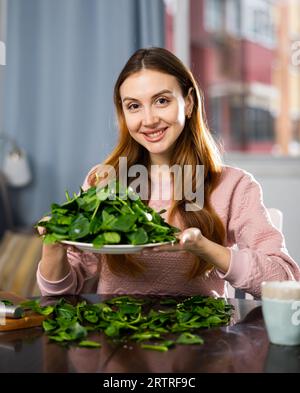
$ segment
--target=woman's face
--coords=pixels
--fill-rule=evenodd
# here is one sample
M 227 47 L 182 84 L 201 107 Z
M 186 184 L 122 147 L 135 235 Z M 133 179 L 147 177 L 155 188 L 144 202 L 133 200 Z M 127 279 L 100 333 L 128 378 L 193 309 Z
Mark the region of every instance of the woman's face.
M 131 136 L 140 144 L 148 150 L 153 164 L 168 164 L 170 160 L 172 152 L 175 142 L 183 130 L 185 123 L 186 115 L 192 112 L 193 100 L 190 92 L 186 98 L 183 97 L 180 86 L 174 76 L 157 71 L 146 69 L 131 75 L 123 82 L 120 88 L 120 93 L 123 111 L 127 127 Z

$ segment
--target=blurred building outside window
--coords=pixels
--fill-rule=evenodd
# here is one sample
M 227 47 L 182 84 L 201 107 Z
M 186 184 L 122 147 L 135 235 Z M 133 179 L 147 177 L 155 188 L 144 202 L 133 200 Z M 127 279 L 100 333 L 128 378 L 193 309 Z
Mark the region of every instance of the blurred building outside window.
M 192 69 L 204 93 L 206 110 L 210 129 L 223 143 L 226 151 L 231 151 L 300 156 L 300 1 L 296 0 L 184 0 L 189 11 L 188 22 L 178 8 L 179 0 L 165 0 L 166 8 L 166 47 L 178 55 L 184 51 L 177 51 L 178 31 L 185 37 L 180 44 L 189 46 L 190 57 L 186 62 Z M 189 32 L 184 32 L 184 25 L 188 25 Z M 182 20 L 182 27 L 178 21 Z

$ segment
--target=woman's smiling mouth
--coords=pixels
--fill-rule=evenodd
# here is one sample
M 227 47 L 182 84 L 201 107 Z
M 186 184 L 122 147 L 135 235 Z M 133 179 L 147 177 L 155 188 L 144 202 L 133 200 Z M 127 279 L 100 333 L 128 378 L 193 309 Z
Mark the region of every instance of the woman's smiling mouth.
M 143 132 L 144 137 L 147 141 L 151 142 L 155 142 L 159 141 L 163 138 L 168 127 L 165 127 L 165 128 L 157 130 L 156 130 L 149 132 Z

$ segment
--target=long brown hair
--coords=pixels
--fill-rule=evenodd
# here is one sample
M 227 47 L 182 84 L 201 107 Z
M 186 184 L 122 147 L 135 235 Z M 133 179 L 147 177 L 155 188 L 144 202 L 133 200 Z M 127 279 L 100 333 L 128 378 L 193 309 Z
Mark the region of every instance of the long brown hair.
M 175 216 L 180 218 L 183 228 L 198 227 L 206 238 L 219 244 L 223 245 L 225 240 L 225 229 L 221 220 L 211 205 L 210 198 L 212 192 L 218 183 L 222 168 L 221 160 L 218 148 L 208 128 L 203 103 L 203 96 L 192 74 L 174 54 L 163 48 L 152 47 L 137 50 L 130 58 L 119 75 L 114 88 L 114 100 L 119 128 L 119 140 L 117 145 L 104 163 L 115 168 L 117 175 L 119 168 L 119 157 L 126 157 L 128 167 L 137 164 L 149 165 L 149 155 L 146 149 L 132 138 L 127 128 L 123 111 L 120 93 L 120 88 L 123 82 L 131 75 L 145 69 L 153 70 L 172 75 L 177 79 L 184 97 L 186 97 L 191 87 L 194 103 L 191 117 L 187 119 L 183 130 L 176 142 L 172 156 L 173 160 L 170 165 L 178 164 L 182 169 L 186 165 L 192 165 L 192 190 L 196 190 L 196 165 L 204 165 L 204 205 L 202 209 L 197 211 L 185 211 L 186 198 L 184 197 L 180 200 L 173 200 L 169 213 L 170 222 Z M 144 268 L 127 255 L 126 258 L 128 263 L 120 263 L 120 259 L 115 256 L 107 256 L 109 268 L 116 274 L 123 273 L 136 274 Z M 212 266 L 195 256 L 195 262 L 190 274 L 191 278 L 212 270 Z M 98 180 L 96 170 L 89 175 L 89 181 L 90 185 L 96 185 Z

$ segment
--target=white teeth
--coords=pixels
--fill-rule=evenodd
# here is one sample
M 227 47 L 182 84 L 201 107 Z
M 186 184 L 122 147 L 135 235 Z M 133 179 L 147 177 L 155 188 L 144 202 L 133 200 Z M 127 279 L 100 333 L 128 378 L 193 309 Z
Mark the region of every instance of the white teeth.
M 146 134 L 148 136 L 146 137 L 155 138 L 161 135 L 164 131 L 165 130 L 159 130 L 161 131 L 157 131 L 152 133 Z

